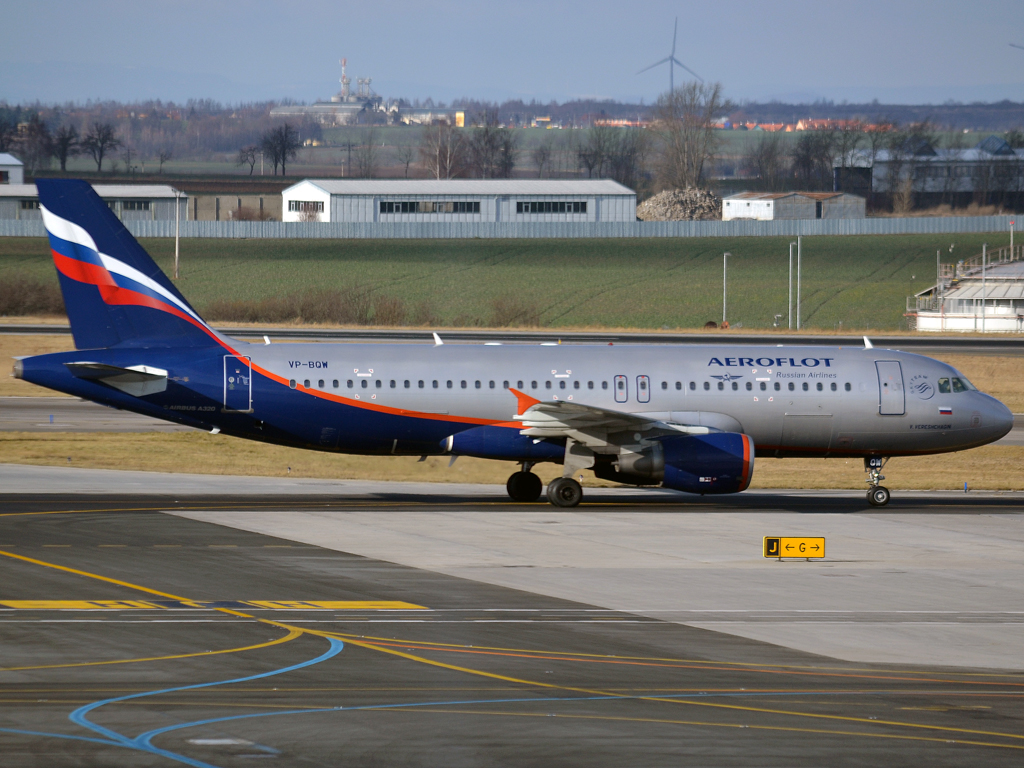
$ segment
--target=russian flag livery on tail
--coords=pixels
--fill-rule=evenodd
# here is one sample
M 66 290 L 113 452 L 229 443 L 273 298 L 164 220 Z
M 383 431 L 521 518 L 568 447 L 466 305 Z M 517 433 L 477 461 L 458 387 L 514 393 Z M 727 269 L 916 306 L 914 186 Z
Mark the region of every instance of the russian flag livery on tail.
M 870 505 L 881 506 L 890 500 L 880 471 L 887 457 L 956 451 L 996 441 L 1012 428 L 1012 413 L 944 362 L 886 349 L 715 345 L 485 345 L 429 343 L 419 344 L 249 344 L 213 331 L 86 182 L 67 180 L 38 180 L 41 208 L 77 351 L 16 359 L 14 375 L 39 385 L 115 407 L 230 436 L 330 452 L 386 456 L 465 455 L 519 464 L 506 486 L 513 501 L 536 502 L 544 487 L 532 468 L 541 461 L 562 465 L 562 475 L 547 485 L 547 499 L 556 506 L 573 507 L 582 501 L 582 472 L 627 485 L 652 485 L 697 494 L 742 493 L 750 484 L 758 455 L 864 458 Z
M 40 179 L 37 183 L 41 209 L 77 348 L 95 348 L 142 342 L 153 344 L 161 339 L 179 346 L 217 344 L 217 336 L 199 316 L 91 187 L 85 182 Z

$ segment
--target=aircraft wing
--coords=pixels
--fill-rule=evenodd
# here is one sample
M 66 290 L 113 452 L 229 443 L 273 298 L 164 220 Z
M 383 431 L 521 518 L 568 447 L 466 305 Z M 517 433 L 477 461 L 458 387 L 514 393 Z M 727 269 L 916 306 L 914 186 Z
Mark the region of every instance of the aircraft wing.
M 706 434 L 720 430 L 706 426 L 679 424 L 647 416 L 591 406 L 564 400 L 554 401 L 540 401 L 516 390 L 511 390 L 519 400 L 519 412 L 514 419 L 522 424 L 521 434 L 535 438 L 552 437 L 568 437 L 598 451 L 602 448 L 614 444 L 637 442 L 635 433 L 639 433 L 645 438 L 652 438 L 666 434 Z

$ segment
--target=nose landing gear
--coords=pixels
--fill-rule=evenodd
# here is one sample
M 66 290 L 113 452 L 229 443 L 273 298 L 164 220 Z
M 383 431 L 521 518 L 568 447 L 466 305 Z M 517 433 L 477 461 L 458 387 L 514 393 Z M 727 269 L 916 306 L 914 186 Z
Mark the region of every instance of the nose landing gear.
M 869 457 L 864 459 L 864 467 L 869 476 L 866 482 L 870 485 L 867 495 L 867 500 L 870 505 L 878 507 L 886 506 L 890 500 L 890 493 L 888 489 L 878 483 L 886 478 L 881 474 L 881 470 L 888 461 L 888 457 Z

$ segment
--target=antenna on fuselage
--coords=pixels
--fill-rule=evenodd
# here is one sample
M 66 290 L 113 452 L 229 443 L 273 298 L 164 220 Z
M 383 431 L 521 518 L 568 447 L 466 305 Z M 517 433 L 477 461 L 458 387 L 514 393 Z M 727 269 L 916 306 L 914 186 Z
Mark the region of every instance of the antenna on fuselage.
M 439 336 L 436 332 L 433 332 L 433 337 L 435 344 L 435 346 L 438 346 L 443 345 L 443 342 Z
M 864 348 L 866 349 L 870 349 L 874 348 L 873 345 L 867 336 L 863 336 L 864 344 Z

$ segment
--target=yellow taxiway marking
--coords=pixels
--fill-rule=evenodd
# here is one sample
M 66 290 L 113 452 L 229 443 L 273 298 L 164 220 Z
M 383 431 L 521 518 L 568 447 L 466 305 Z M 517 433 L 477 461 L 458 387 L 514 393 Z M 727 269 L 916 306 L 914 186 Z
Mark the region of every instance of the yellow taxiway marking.
M 186 608 L 191 609 L 200 608 L 215 609 L 220 608 L 278 610 L 329 610 L 333 611 L 400 610 L 430 610 L 423 606 L 401 601 L 249 601 L 167 600 L 157 601 L 119 600 L 0 600 L 0 609 L 30 610 L 161 610 Z
M 513 677 L 438 661 L 384 646 L 351 634 L 325 631 L 299 627 L 268 619 L 262 619 L 230 609 L 219 608 L 220 611 L 291 631 L 295 630 L 309 635 L 340 639 L 349 644 L 431 666 L 480 677 L 534 688 L 569 691 L 612 698 L 622 698 L 624 694 L 614 691 L 577 687 Z M 873 727 L 886 726 L 947 733 L 1021 740 L 1024 736 L 1019 734 L 918 723 L 799 711 L 714 702 L 649 696 L 631 698 L 680 706 L 690 706 L 738 712 L 775 715 L 867 725 Z M 0 555 L 102 581 L 116 584 L 147 593 L 194 604 L 195 602 L 146 587 L 0 550 Z M 925 741 L 952 741 L 934 737 L 866 732 L 855 732 L 805 727 L 757 725 L 748 727 L 764 730 L 861 736 L 873 738 L 891 738 Z M 960 741 L 964 743 L 1023 750 L 1024 745 Z M 678 721 L 682 724 L 727 727 L 744 727 L 738 724 Z

